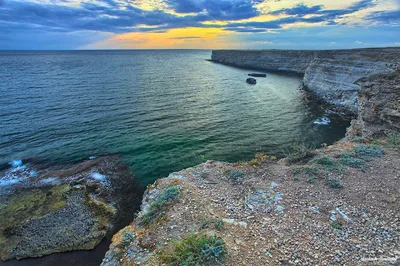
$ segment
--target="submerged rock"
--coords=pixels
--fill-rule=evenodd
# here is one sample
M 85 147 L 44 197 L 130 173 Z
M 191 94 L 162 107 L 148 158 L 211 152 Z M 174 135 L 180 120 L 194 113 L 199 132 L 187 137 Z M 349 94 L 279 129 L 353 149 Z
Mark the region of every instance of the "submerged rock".
M 42 256 L 58 252 L 93 249 L 109 233 L 113 233 L 113 229 L 120 226 L 122 220 L 131 220 L 136 208 L 139 204 L 142 191 L 136 183 L 126 167 L 122 166 L 116 156 L 109 156 L 96 159 L 61 168 L 57 167 L 35 171 L 35 175 L 29 175 L 33 170 L 27 165 L 20 169 L 14 168 L 0 175 L 3 185 L 0 189 L 0 256 L 2 260 L 19 259 Z M 116 213 L 128 213 L 128 217 L 124 217 Z M 130 193 L 126 193 L 128 188 Z

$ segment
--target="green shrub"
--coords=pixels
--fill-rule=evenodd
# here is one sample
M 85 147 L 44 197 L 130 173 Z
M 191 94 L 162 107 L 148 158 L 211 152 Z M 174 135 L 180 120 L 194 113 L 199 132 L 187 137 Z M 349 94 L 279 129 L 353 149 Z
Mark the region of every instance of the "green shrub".
M 179 196 L 180 192 L 178 187 L 176 186 L 170 186 L 172 187 L 168 187 L 161 195 L 158 200 L 162 202 L 164 202 L 171 201 L 175 199 Z
M 343 186 L 339 180 L 333 179 L 326 179 L 325 182 L 325 184 L 331 188 L 335 189 L 339 189 L 343 188 Z
M 320 156 L 309 161 L 309 164 L 302 166 L 294 167 L 292 171 L 294 176 L 301 174 L 304 174 L 308 179 L 308 183 L 315 183 L 319 179 L 326 179 L 325 181 L 327 185 L 337 188 L 338 184 L 333 184 L 334 180 L 327 179 L 330 173 L 335 173 L 339 174 L 343 172 L 343 167 L 334 159 L 328 156 Z
M 314 149 L 308 146 L 303 143 L 294 143 L 291 148 L 290 151 L 285 153 L 286 157 L 287 157 L 289 162 L 291 163 L 302 162 L 300 161 L 305 161 L 310 158 L 311 158 L 315 155 L 314 153 Z
M 392 134 L 388 136 L 388 147 L 395 148 L 400 148 L 400 133 L 394 133 L 396 134 Z
M 344 153 L 340 155 L 340 159 L 339 160 L 341 164 L 354 168 L 357 168 L 364 169 L 365 165 L 365 161 L 361 159 L 357 158 L 355 158 L 356 154 L 354 153 Z
M 308 182 L 311 183 L 315 183 L 316 179 L 317 179 L 321 177 L 325 174 L 323 171 L 322 167 L 318 165 L 306 165 L 302 166 L 294 167 L 292 171 L 293 171 L 293 175 L 297 176 L 298 175 L 303 174 L 308 178 Z
M 361 145 L 357 147 L 356 147 L 354 151 L 357 157 L 365 161 L 370 161 L 375 157 L 382 157 L 383 153 L 381 148 L 379 146 L 369 145 Z
M 320 156 L 310 161 L 311 164 L 317 164 L 323 166 L 323 168 L 325 171 L 332 172 L 341 173 L 343 169 L 342 168 L 340 164 L 332 158 L 328 156 Z
M 139 224 L 143 224 L 146 225 L 161 218 L 165 212 L 166 207 L 170 202 L 174 200 L 179 196 L 180 192 L 178 187 L 176 186 L 172 186 L 168 188 L 159 196 L 159 198 L 152 203 L 150 205 L 146 213 L 142 214 L 144 215 L 138 217 L 138 220 Z
M 229 181 L 235 184 L 239 184 L 243 182 L 245 175 L 244 173 L 240 171 L 234 170 L 235 171 L 231 171 L 228 178 Z
M 193 233 L 188 236 L 180 241 L 176 241 L 172 243 L 172 250 L 165 250 L 160 254 L 160 258 L 162 262 L 169 266 L 206 266 L 219 265 L 223 263 L 226 253 L 226 249 L 225 244 L 222 238 L 211 236 L 207 236 L 203 234 L 197 235 Z

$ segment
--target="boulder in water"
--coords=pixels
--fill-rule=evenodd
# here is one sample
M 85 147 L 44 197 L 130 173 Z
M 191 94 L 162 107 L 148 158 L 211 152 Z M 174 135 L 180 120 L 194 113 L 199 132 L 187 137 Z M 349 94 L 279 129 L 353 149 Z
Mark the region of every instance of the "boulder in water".
M 248 75 L 248 76 L 257 77 L 265 77 L 268 75 L 261 73 L 251 73 L 249 74 Z
M 256 84 L 257 83 L 256 79 L 252 78 L 249 78 L 245 81 L 249 84 Z

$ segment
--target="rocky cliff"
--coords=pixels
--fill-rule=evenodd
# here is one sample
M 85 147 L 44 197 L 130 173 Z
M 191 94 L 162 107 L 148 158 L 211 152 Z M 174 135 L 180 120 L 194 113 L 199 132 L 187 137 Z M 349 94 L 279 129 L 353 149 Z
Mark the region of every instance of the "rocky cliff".
M 375 49 L 333 50 L 306 51 L 286 50 L 267 50 L 255 51 L 233 50 L 218 50 L 212 52 L 212 61 L 223 64 L 239 67 L 263 70 L 264 71 L 278 71 L 299 74 L 304 76 L 304 86 L 315 95 L 336 106 L 341 107 L 353 113 L 357 113 L 358 109 L 358 104 L 357 95 L 360 88 L 359 80 L 373 75 L 389 73 L 397 69 L 400 62 L 400 48 L 377 48 Z
M 399 71 L 386 74 L 374 75 L 370 77 L 360 80 L 361 88 L 358 94 L 359 111 L 357 120 L 352 121 L 352 125 L 348 130 L 347 136 L 351 138 L 357 136 L 361 136 L 368 139 L 377 138 L 394 134 L 400 131 L 400 72 Z
M 376 263 L 376 258 L 387 258 L 388 262 L 396 264 L 398 244 L 400 239 L 399 192 L 399 175 L 400 149 L 352 142 L 342 142 L 316 151 L 296 164 L 289 165 L 285 162 L 293 161 L 293 157 L 279 161 L 265 155 L 259 155 L 250 162 L 231 164 L 212 161 L 172 174 L 167 178 L 160 179 L 148 188 L 143 198 L 141 211 L 133 222 L 113 237 L 113 242 L 103 261 L 102 266 L 145 265 L 149 266 L 164 265 L 170 266 L 181 265 L 259 265 L 385 265 L 380 261 Z

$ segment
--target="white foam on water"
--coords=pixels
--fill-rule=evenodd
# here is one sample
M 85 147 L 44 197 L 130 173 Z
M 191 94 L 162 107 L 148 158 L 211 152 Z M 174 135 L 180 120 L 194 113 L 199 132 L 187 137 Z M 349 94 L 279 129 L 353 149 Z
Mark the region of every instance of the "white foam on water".
M 332 122 L 331 121 L 328 117 L 324 117 L 319 119 L 318 119 L 313 122 L 313 124 L 318 125 L 328 125 Z
M 27 181 L 28 179 L 32 177 L 37 176 L 37 172 L 29 168 L 25 165 L 22 165 L 22 161 L 20 160 L 18 161 L 14 161 L 9 164 L 13 166 L 7 171 L 6 171 L 4 176 L 0 176 L 0 187 L 9 186 L 15 185 L 15 184 Z M 15 164 L 11 163 L 15 162 Z
M 97 172 L 93 172 L 91 175 L 92 178 L 98 181 L 106 181 L 106 177 Z
M 13 179 L 2 179 L 4 180 L 0 180 L 0 187 L 10 186 L 18 183 L 22 181 L 23 180 Z
M 9 165 L 10 165 L 15 168 L 20 167 L 24 164 L 23 163 L 22 160 L 14 160 L 10 162 L 9 161 Z
M 96 156 L 91 156 L 90 155 L 89 160 L 93 160 L 97 158 Z

